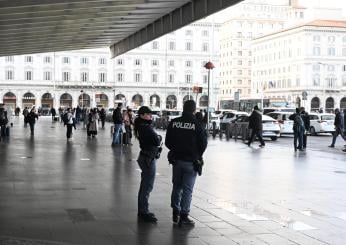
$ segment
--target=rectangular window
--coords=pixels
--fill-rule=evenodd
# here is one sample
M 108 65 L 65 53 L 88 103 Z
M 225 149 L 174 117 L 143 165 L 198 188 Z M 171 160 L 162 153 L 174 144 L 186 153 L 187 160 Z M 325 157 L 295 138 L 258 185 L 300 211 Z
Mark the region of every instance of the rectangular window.
M 190 30 L 186 30 L 185 33 L 186 36 L 192 36 L 192 31 Z
M 242 51 L 238 51 L 238 56 L 242 56 Z
M 105 65 L 106 63 L 106 58 L 100 58 L 99 61 L 100 66 L 101 65 Z
M 117 64 L 119 65 L 123 65 L 124 61 L 123 63 L 123 59 L 117 59 Z
M 238 79 L 240 80 L 237 81 L 238 85 L 242 85 L 242 80 Z
M 33 76 L 32 71 L 26 71 L 25 74 L 25 80 L 33 80 Z
M 135 59 L 135 65 L 137 66 L 141 65 L 141 60 L 139 59 Z
M 51 63 L 51 57 L 47 56 L 45 56 L 44 59 L 44 63 L 47 64 Z
M 44 80 L 46 81 L 50 81 L 52 77 L 52 73 L 49 71 L 45 71 L 44 74 Z
M 25 56 L 25 62 L 28 63 L 32 63 L 33 61 L 33 57 L 31 56 Z
M 175 42 L 171 41 L 170 43 L 169 41 L 169 50 L 175 50 Z
M 159 45 L 157 41 L 153 41 L 152 44 L 152 48 L 153 50 L 157 50 L 159 47 Z
M 188 67 L 192 67 L 192 61 L 188 60 L 187 62 L 186 60 L 185 66 Z
M 81 75 L 81 81 L 84 82 L 88 82 L 88 72 L 82 72 Z
M 190 74 L 186 74 L 185 77 L 185 83 L 189 83 L 188 84 L 192 83 L 192 75 Z
M 106 82 L 107 76 L 107 74 L 103 72 L 101 73 L 99 73 L 99 82 L 103 82 L 102 83 Z
M 68 57 L 63 57 L 63 64 L 70 64 L 70 58 Z
M 238 60 L 237 63 L 238 65 L 242 65 L 242 60 Z
M 208 37 L 209 35 L 209 34 L 208 30 L 203 30 L 202 34 L 204 37 Z
M 342 51 L 342 56 L 346 56 L 346 48 L 343 48 Z
M 12 70 L 6 70 L 5 77 L 6 80 L 14 80 L 14 71 Z
M 71 76 L 70 72 L 63 72 L 63 81 L 67 82 L 70 81 L 71 77 Z
M 152 60 L 152 66 L 158 66 L 158 60 Z
M 209 51 L 209 47 L 208 43 L 203 43 L 202 46 L 202 51 L 204 52 L 208 52 Z
M 208 75 L 203 75 L 203 79 L 202 77 L 203 81 L 203 83 L 206 84 L 208 83 Z
M 168 64 L 169 62 L 169 66 L 174 67 L 174 63 L 175 65 L 174 60 L 169 60 Z
M 123 82 L 124 80 L 124 74 L 122 73 L 118 73 L 117 76 L 117 82 Z
M 328 56 L 335 56 L 335 48 L 331 47 L 329 48 L 328 49 Z
M 157 83 L 158 81 L 158 75 L 156 74 L 152 74 L 152 83 Z
M 242 75 L 242 70 L 238 70 L 237 73 L 238 75 Z
M 12 62 L 10 63 L 14 62 L 14 57 L 12 56 L 6 56 L 5 61 L 8 62 Z
M 81 64 L 85 64 L 84 65 L 88 64 L 88 58 L 86 57 L 82 57 L 81 60 Z
M 320 56 L 320 47 L 314 47 L 313 50 L 313 55 L 316 56 Z
M 175 81 L 174 77 L 175 78 L 174 75 L 175 74 L 169 74 L 169 83 L 174 83 L 174 79 Z
M 185 46 L 185 50 L 190 51 L 192 50 L 192 43 L 190 42 L 186 42 Z
M 141 74 L 139 73 L 135 73 L 135 82 L 137 83 L 141 82 Z

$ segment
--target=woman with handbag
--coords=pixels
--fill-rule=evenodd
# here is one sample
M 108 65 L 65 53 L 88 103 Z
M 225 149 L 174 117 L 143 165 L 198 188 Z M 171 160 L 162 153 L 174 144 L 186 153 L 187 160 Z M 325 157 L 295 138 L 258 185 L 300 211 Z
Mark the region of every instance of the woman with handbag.
M 149 197 L 151 192 L 153 188 L 156 172 L 156 161 L 159 157 L 162 149 L 160 146 L 161 145 L 162 137 L 155 132 L 152 126 L 152 113 L 150 109 L 146 106 L 142 106 L 138 111 L 138 116 L 135 120 L 134 125 L 134 135 L 139 141 L 141 151 L 140 152 L 137 161 L 142 171 L 141 176 L 141 181 L 138 196 L 138 218 L 145 222 L 156 223 L 157 219 L 153 213 L 149 212 Z

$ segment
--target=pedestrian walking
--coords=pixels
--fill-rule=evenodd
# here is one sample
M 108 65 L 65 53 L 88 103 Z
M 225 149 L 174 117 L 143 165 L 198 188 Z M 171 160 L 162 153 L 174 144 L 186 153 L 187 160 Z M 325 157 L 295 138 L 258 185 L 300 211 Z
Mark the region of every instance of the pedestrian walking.
M 63 120 L 65 120 L 64 123 L 65 126 L 66 124 L 67 130 L 66 134 L 67 140 L 67 141 L 71 141 L 73 140 L 72 137 L 72 132 L 74 125 L 73 114 L 71 110 L 71 108 L 68 108 L 66 112 L 66 116 L 63 116 L 67 118 Z
M 339 109 L 337 109 L 339 108 L 335 109 L 335 117 L 334 122 L 335 130 L 333 134 L 333 137 L 331 145 L 329 147 L 333 148 L 335 147 L 335 143 L 338 136 L 341 135 L 341 136 L 345 141 L 344 132 L 344 118 Z
M 52 121 L 55 121 L 56 111 L 54 107 L 53 106 L 50 110 L 50 111 L 52 117 Z
M 34 135 L 34 131 L 36 120 L 38 120 L 38 114 L 36 113 L 36 109 L 34 108 L 33 107 L 27 116 L 27 122 L 28 122 L 30 127 L 31 135 Z
M 101 121 L 102 129 L 104 129 L 106 117 L 106 112 L 104 108 L 102 108 L 99 113 L 99 116 Z
M 28 119 L 27 117 L 29 113 L 29 111 L 27 107 L 25 107 L 25 110 L 24 108 L 22 115 L 23 113 L 24 119 L 24 127 L 27 127 Z
M 112 146 L 116 145 L 120 145 L 121 143 L 121 137 L 123 120 L 122 115 L 121 109 L 122 107 L 122 103 L 120 103 L 117 106 L 117 107 L 113 112 L 114 133 L 113 134 Z
M 298 151 L 303 151 L 303 136 L 305 129 L 304 122 L 300 114 L 300 112 L 299 108 L 296 108 L 296 112 L 288 117 L 290 118 L 288 119 L 293 120 L 293 124 L 294 142 L 294 149 L 295 151 L 300 150 Z M 297 144 L 298 142 L 298 146 Z
M 6 129 L 8 121 L 7 111 L 6 110 L 4 106 L 4 104 L 0 104 L 0 133 L 1 131 L 0 137 L 5 137 L 6 135 Z
M 307 135 L 310 129 L 310 117 L 308 113 L 306 112 L 304 107 L 301 107 L 300 110 L 300 114 L 302 119 L 304 123 L 303 141 L 302 147 L 303 147 L 304 150 L 307 146 Z
M 131 145 L 132 134 L 133 116 L 132 109 L 128 108 L 123 114 L 123 119 L 125 130 L 125 135 L 123 143 L 126 145 Z
M 99 116 L 97 112 L 96 107 L 95 109 L 91 109 L 89 114 L 88 117 L 87 132 L 87 136 L 90 137 L 90 136 L 95 137 L 97 134 L 98 126 L 98 122 Z
M 262 136 L 262 115 L 257 105 L 255 105 L 253 111 L 249 117 L 249 129 L 251 129 L 251 135 L 247 144 L 249 147 L 255 138 L 256 135 L 261 144 L 258 146 L 263 147 L 265 146 L 265 143 Z
M 168 156 L 168 160 L 172 166 L 173 173 L 172 178 L 173 185 L 171 197 L 171 207 L 173 210 L 173 214 L 172 219 L 174 224 L 194 226 L 194 221 L 189 218 L 193 190 L 197 175 L 196 173 L 201 174 L 203 160 L 202 156 L 207 146 L 207 138 L 205 134 L 205 130 L 195 117 L 196 108 L 196 104 L 193 100 L 189 100 L 184 103 L 182 116 L 174 119 L 169 123 L 166 134 L 165 144 L 169 150 Z
M 134 125 L 134 132 L 135 136 L 139 141 L 140 148 L 140 152 L 137 161 L 141 170 L 141 181 L 139 190 L 138 195 L 138 218 L 143 221 L 153 223 L 157 222 L 157 217 L 156 219 L 155 214 L 149 211 L 149 197 L 154 185 L 155 178 L 156 172 L 156 162 L 160 155 L 162 148 L 160 147 L 162 139 L 162 137 L 155 132 L 152 126 L 152 112 L 147 106 L 142 106 L 138 111 L 138 116 L 135 120 Z

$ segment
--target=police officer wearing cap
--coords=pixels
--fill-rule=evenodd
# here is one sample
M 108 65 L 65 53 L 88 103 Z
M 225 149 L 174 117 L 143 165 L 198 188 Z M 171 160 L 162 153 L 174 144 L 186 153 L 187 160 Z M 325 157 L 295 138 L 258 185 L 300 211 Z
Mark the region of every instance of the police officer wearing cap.
M 140 148 L 141 149 L 137 161 L 141 169 L 141 181 L 139 190 L 138 195 L 138 218 L 143 221 L 153 223 L 157 222 L 157 218 L 155 217 L 154 213 L 149 212 L 149 197 L 151 192 L 153 188 L 156 172 L 156 161 L 159 157 L 162 149 L 160 145 L 161 145 L 162 137 L 155 132 L 152 126 L 152 112 L 147 106 L 142 106 L 138 111 L 138 116 L 135 120 L 134 125 L 134 133 L 135 137 L 139 140 Z
M 181 117 L 172 120 L 169 124 L 166 134 L 165 144 L 170 151 L 168 154 L 168 160 L 173 166 L 173 175 L 172 180 L 173 184 L 173 188 L 171 196 L 171 206 L 173 210 L 173 223 L 181 225 L 194 225 L 194 221 L 189 218 L 190 208 L 192 198 L 192 194 L 197 174 L 196 163 L 201 162 L 202 160 L 202 156 L 207 146 L 207 137 L 204 129 L 199 121 L 195 118 L 196 104 L 192 99 L 185 102 L 183 109 L 183 113 Z

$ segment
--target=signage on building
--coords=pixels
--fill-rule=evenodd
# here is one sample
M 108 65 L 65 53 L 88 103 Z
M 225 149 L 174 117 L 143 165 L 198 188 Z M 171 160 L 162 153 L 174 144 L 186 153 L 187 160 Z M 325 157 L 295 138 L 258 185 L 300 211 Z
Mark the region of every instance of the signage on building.
M 193 86 L 192 90 L 194 94 L 195 93 L 202 93 L 203 89 L 202 87 L 197 86 Z

